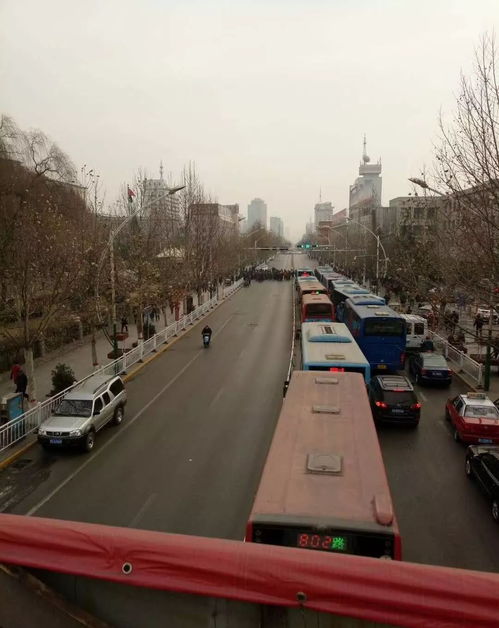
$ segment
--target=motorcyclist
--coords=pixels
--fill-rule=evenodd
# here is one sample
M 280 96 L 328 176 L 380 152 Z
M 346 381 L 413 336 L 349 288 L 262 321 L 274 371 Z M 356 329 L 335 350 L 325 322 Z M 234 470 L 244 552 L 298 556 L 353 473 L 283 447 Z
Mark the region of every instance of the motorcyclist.
M 205 326 L 202 330 L 201 334 L 204 338 L 204 335 L 208 334 L 211 341 L 212 329 L 207 325 L 205 325 Z

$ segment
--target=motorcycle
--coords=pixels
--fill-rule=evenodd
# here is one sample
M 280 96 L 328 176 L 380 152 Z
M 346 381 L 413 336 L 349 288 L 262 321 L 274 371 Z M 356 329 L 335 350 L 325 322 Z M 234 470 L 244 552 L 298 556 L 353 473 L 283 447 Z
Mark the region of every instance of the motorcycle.
M 203 344 L 205 348 L 209 347 L 211 338 L 210 334 L 203 334 Z

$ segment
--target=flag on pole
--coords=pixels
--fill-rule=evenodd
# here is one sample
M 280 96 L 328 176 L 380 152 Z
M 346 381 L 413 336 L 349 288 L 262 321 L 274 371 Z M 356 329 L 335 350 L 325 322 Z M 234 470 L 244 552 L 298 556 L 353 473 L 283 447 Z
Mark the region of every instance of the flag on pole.
M 127 190 L 128 200 L 130 203 L 133 202 L 133 197 L 137 196 L 136 195 L 134 191 L 127 185 Z

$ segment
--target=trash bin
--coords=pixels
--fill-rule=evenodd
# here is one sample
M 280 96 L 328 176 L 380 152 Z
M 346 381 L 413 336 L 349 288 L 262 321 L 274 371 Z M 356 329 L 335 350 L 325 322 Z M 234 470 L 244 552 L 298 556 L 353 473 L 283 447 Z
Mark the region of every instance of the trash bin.
M 2 397 L 0 405 L 0 427 L 18 418 L 19 421 L 12 423 L 8 429 L 1 431 L 0 443 L 3 448 L 25 436 L 26 427 L 24 418 L 20 418 L 24 413 L 24 399 L 22 393 L 10 393 Z

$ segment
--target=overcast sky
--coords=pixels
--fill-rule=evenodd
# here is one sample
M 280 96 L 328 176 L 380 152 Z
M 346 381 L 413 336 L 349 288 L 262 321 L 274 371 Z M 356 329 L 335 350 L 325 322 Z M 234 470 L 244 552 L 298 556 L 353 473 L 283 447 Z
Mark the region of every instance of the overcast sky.
M 178 175 L 184 163 L 193 160 L 208 191 L 223 203 L 240 203 L 241 214 L 255 195 L 266 200 L 270 215 L 282 216 L 294 240 L 302 234 L 322 188 L 322 201 L 330 200 L 338 211 L 348 205 L 348 188 L 357 175 L 365 131 L 371 160 L 383 159 L 383 202 L 412 190 L 407 178 L 430 166 L 440 107 L 450 112 L 458 88 L 460 71 L 471 72 L 473 52 L 484 32 L 499 27 L 499 0 L 317 0 L 85 0 L 0 0 L 0 111 L 12 116 L 21 128 L 39 128 L 59 144 L 79 167 L 84 163 L 100 172 L 109 203 L 118 195 L 120 184 L 131 181 L 140 167 L 156 178 L 161 159 L 166 170 Z

